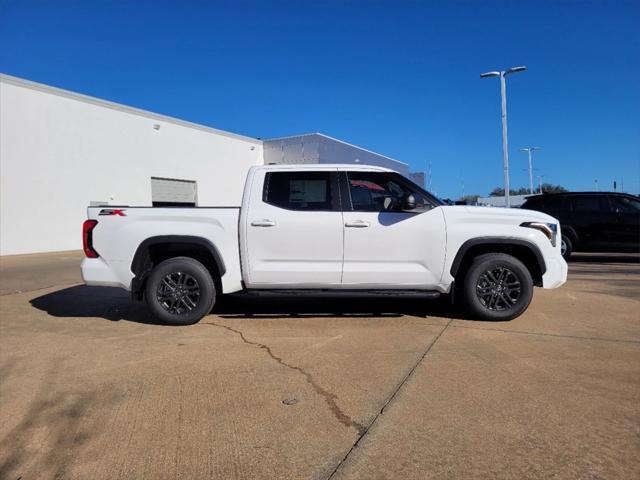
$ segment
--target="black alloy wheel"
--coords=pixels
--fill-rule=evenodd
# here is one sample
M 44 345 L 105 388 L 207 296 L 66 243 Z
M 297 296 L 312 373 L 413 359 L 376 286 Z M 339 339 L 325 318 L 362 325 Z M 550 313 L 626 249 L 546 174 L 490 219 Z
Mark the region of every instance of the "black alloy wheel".
M 145 286 L 145 299 L 149 309 L 155 317 L 165 323 L 173 325 L 187 325 L 196 323 L 211 311 L 216 301 L 216 290 L 214 282 L 210 273 L 204 265 L 195 259 L 187 257 L 175 257 L 162 262 L 153 269 Z
M 531 274 L 525 265 L 518 259 L 510 255 L 502 253 L 489 253 L 478 256 L 474 259 L 465 276 L 463 284 L 463 295 L 467 308 L 473 317 L 485 320 L 509 320 L 515 318 L 524 312 L 532 299 L 533 291 L 533 283 Z
M 480 275 L 476 285 L 476 293 L 481 302 L 484 307 L 492 311 L 504 311 L 514 307 L 517 303 L 521 292 L 521 283 L 516 274 L 506 267 L 498 267 L 489 269 Z
M 156 296 L 157 300 L 164 309 L 171 314 L 177 315 L 181 315 L 189 312 L 196 308 L 200 299 L 200 288 L 199 284 L 195 278 L 187 273 L 181 272 L 174 272 L 166 275 L 158 285 Z

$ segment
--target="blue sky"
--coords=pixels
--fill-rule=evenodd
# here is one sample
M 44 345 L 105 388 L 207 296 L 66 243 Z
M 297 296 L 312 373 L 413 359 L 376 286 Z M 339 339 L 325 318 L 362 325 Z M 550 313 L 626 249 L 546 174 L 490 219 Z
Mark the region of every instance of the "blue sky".
M 503 183 L 498 79 L 479 79 L 480 72 L 525 64 L 529 71 L 508 77 L 509 136 L 512 187 L 527 185 L 526 155 L 516 149 L 529 144 L 543 147 L 534 162 L 544 180 L 574 189 L 593 189 L 596 178 L 603 189 L 617 179 L 627 191 L 640 192 L 640 2 L 481 2 L 370 2 L 364 1 L 312 2 L 68 1 L 0 1 L 0 72 L 251 136 L 265 138 L 318 131 L 407 162 L 415 171 L 432 162 L 433 188 L 440 196 L 459 197 L 463 192 L 484 194 Z

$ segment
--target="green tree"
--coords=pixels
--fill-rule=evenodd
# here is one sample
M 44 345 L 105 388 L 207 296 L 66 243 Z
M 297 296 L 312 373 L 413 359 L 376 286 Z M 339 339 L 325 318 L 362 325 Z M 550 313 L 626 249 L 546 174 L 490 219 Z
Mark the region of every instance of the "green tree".
M 524 195 L 529 193 L 529 189 L 525 187 L 520 187 L 522 188 L 514 189 L 510 189 L 510 195 Z M 504 188 L 496 187 L 490 192 L 489 196 L 504 196 Z
M 560 185 L 555 185 L 547 183 L 543 183 L 542 186 L 542 191 L 545 193 L 563 193 L 568 191 L 567 189 Z
M 548 183 L 542 183 L 542 191 L 545 193 L 560 193 L 567 192 L 567 189 L 560 185 L 555 185 Z M 530 193 L 528 187 L 523 187 L 516 189 L 510 189 L 510 195 L 526 195 Z M 496 187 L 490 192 L 489 196 L 504 196 L 504 188 Z M 539 188 L 534 188 L 534 194 L 539 193 Z

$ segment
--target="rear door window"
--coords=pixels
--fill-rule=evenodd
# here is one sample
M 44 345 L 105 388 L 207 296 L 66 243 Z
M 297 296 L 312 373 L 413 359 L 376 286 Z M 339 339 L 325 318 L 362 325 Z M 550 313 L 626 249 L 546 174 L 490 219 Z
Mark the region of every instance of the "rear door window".
M 577 213 L 599 213 L 608 212 L 609 208 L 607 200 L 605 196 L 593 195 L 577 195 L 572 198 L 573 211 Z
M 267 173 L 263 195 L 264 202 L 281 208 L 292 210 L 321 211 L 327 211 L 338 210 L 333 178 L 337 182 L 336 175 L 328 171 L 310 171 L 308 172 L 271 172 Z

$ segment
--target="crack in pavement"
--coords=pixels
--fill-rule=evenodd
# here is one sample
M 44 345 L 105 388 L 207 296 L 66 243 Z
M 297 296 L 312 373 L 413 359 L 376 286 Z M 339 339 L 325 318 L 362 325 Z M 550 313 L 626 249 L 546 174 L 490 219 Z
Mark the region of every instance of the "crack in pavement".
M 419 366 L 435 344 L 451 324 L 454 319 L 449 319 L 447 323 L 432 341 L 428 345 L 423 353 L 418 360 L 405 376 L 383 405 L 369 424 L 364 429 L 343 458 L 339 462 L 331 473 L 327 478 L 327 480 L 333 479 L 340 468 L 352 453 L 386 409 L 409 379 L 413 374 L 417 367 Z
M 323 397 L 334 417 L 343 425 L 350 428 L 354 427 L 360 436 L 366 431 L 365 427 L 351 418 L 343 412 L 337 404 L 337 396 L 320 386 L 309 373 L 301 368 L 285 362 L 282 358 L 275 355 L 269 346 L 261 343 L 248 340 L 241 331 L 228 326 L 212 322 L 199 322 L 204 325 L 210 325 L 226 329 L 240 336 L 241 340 L 246 344 L 256 346 L 261 349 L 265 350 L 270 357 L 282 366 L 301 373 L 317 394 Z

